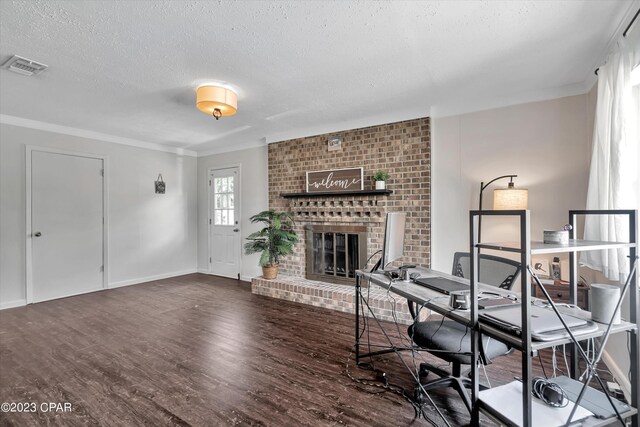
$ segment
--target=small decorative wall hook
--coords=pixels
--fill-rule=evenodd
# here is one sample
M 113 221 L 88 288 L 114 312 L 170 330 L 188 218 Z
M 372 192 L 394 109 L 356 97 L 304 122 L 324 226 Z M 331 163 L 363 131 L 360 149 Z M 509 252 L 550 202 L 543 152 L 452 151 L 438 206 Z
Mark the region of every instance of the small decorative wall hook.
M 158 174 L 158 178 L 155 182 L 155 193 L 158 194 L 165 194 L 166 185 L 164 181 L 163 180 L 162 174 Z

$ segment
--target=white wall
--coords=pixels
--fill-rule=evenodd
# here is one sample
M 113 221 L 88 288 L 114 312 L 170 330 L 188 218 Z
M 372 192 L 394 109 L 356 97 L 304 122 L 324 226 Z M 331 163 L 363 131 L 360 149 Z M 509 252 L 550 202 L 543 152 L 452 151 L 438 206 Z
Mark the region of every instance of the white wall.
M 568 222 L 568 209 L 585 209 L 588 179 L 594 100 L 593 93 L 519 105 L 461 115 L 434 119 L 432 126 L 432 268 L 450 272 L 454 251 L 469 251 L 469 209 L 477 209 L 480 183 L 505 174 L 517 174 L 516 186 L 528 188 L 532 227 L 532 240 L 542 240 L 543 229 L 558 229 Z M 507 221 L 484 217 L 482 227 L 482 241 L 518 240 L 516 220 Z M 509 180 L 501 180 L 491 185 L 484 193 L 484 209 L 492 209 L 494 188 L 505 188 Z
M 104 172 L 109 184 L 109 240 L 109 263 L 108 268 L 109 286 L 113 287 L 196 271 L 197 225 L 196 158 L 177 155 L 10 125 L 0 123 L 0 308 L 25 304 L 25 210 L 26 206 L 25 179 L 25 145 L 49 147 L 108 156 L 108 169 Z M 160 172 L 168 186 L 166 195 L 155 195 L 153 183 Z
M 268 181 L 267 146 L 202 157 L 198 158 L 198 269 L 202 272 L 209 272 L 208 229 L 208 170 L 212 168 L 216 169 L 240 165 L 241 201 L 241 210 L 240 231 L 242 238 L 242 245 L 244 245 L 244 238 L 254 231 L 258 230 L 259 226 L 250 223 L 249 218 L 260 211 L 268 209 Z M 245 255 L 243 250 L 241 261 L 241 279 L 247 281 L 262 274 L 261 269 L 258 264 L 259 254 Z

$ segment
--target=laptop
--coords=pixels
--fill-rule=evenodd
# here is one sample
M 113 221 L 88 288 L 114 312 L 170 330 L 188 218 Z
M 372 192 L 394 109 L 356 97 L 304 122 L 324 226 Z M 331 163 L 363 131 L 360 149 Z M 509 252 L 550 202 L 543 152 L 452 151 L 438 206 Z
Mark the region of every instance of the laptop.
M 605 419 L 616 416 L 614 409 L 604 393 L 591 387 L 587 387 L 586 391 L 580 403 L 581 406 L 594 413 L 597 418 Z M 549 380 L 555 383 L 563 389 L 567 395 L 568 399 L 572 402 L 576 401 L 583 387 L 583 383 L 564 376 L 552 378 Z M 629 405 L 612 397 L 612 401 L 620 413 L 623 414 L 631 409 Z
M 545 341 L 564 337 L 568 336 L 560 320 L 553 310 L 533 305 L 529 307 L 530 321 L 531 338 L 541 341 Z M 492 309 L 482 310 L 479 314 L 480 319 L 486 324 L 521 335 L 521 307 L 519 305 L 509 307 L 499 307 Z M 569 315 L 562 314 L 563 319 L 572 332 L 576 332 L 574 328 L 580 328 L 580 332 L 591 332 L 597 329 L 595 323 Z
M 469 285 L 464 283 L 442 277 L 427 277 L 415 279 L 415 283 L 419 285 L 439 292 L 448 295 L 455 291 L 470 291 Z

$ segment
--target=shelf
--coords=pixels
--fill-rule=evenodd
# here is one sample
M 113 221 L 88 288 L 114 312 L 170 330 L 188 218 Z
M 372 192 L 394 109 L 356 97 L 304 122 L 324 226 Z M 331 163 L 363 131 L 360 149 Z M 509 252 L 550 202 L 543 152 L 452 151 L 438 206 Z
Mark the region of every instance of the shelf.
M 522 406 L 521 402 L 522 394 L 522 385 L 513 382 L 504 385 L 481 391 L 478 403 L 480 410 L 499 424 L 507 426 L 519 426 L 523 425 L 521 416 Z M 564 426 L 574 403 L 570 402 L 565 408 L 552 408 L 535 399 L 532 425 L 537 426 Z M 592 415 L 585 417 L 589 412 L 581 407 L 570 425 L 579 425 L 583 427 L 596 427 L 620 424 L 615 416 L 605 419 L 599 419 Z M 637 414 L 637 409 L 632 406 L 621 414 L 625 419 Z M 507 407 L 501 404 L 508 400 L 511 404 Z
M 518 335 L 511 334 L 493 326 L 485 322 L 480 321 L 480 328 L 483 335 L 489 336 L 506 344 L 518 351 L 523 351 L 522 344 L 522 338 Z M 551 341 L 531 341 L 531 350 L 536 351 L 566 344 L 571 344 L 572 340 L 568 337 L 558 338 Z M 602 337 L 605 333 L 607 324 L 598 324 L 598 330 L 587 333 L 580 333 L 579 330 L 571 329 L 578 341 L 584 341 L 591 338 L 597 338 Z M 637 330 L 636 324 L 627 322 L 622 322 L 612 327 L 611 334 L 615 334 Z
M 284 198 L 303 198 L 326 197 L 335 197 L 358 196 L 365 196 L 372 195 L 383 196 L 387 196 L 393 193 L 393 190 L 359 190 L 339 192 L 319 192 L 309 193 L 305 192 L 301 193 L 281 193 L 280 196 Z
M 490 325 L 478 318 L 477 305 L 472 304 L 470 316 L 472 331 L 472 339 L 476 339 L 476 331 L 502 342 L 523 353 L 522 364 L 523 383 L 520 387 L 520 396 L 514 396 L 514 392 L 508 393 L 509 399 L 514 405 L 519 404 L 519 408 L 506 407 L 501 403 L 505 400 L 500 395 L 491 405 L 481 396 L 473 396 L 475 408 L 489 415 L 500 423 L 510 426 L 520 425 L 531 426 L 536 425 L 534 418 L 540 419 L 540 414 L 535 401 L 532 398 L 532 360 L 537 350 L 559 345 L 569 344 L 569 352 L 568 375 L 575 379 L 579 374 L 579 358 L 587 358 L 582 351 L 578 352 L 580 342 L 590 338 L 602 337 L 605 343 L 610 334 L 627 333 L 635 344 L 629 347 L 631 397 L 636 402 L 640 386 L 640 380 L 638 372 L 639 356 L 638 336 L 640 329 L 640 322 L 635 277 L 630 276 L 625 283 L 625 291 L 629 285 L 633 290 L 629 295 L 629 304 L 632 309 L 630 315 L 631 322 L 623 322 L 618 325 L 598 324 L 598 329 L 592 332 L 580 333 L 578 329 L 572 329 L 573 339 L 568 336 L 544 342 L 530 340 L 530 330 L 517 336 Z M 578 253 L 584 251 L 619 249 L 629 249 L 629 254 L 635 264 L 637 243 L 630 243 L 636 236 L 637 210 L 585 210 L 583 211 L 569 211 L 569 224 L 575 227 L 578 215 L 624 215 L 628 217 L 629 225 L 629 241 L 624 242 L 571 239 L 568 244 L 546 244 L 540 241 L 500 242 L 485 242 L 472 244 L 470 248 L 477 266 L 479 253 L 478 249 L 486 249 L 516 253 L 528 261 L 532 255 L 564 253 L 569 253 L 569 267 L 575 277 L 578 266 Z M 496 216 L 519 216 L 519 228 L 521 236 L 530 236 L 531 225 L 528 211 L 470 211 L 471 236 L 476 236 L 480 215 L 486 214 Z M 588 416 L 581 425 L 592 427 L 619 424 L 619 420 L 614 417 L 604 420 Z M 633 416 L 631 423 L 632 427 L 639 427 L 637 409 L 631 408 L 623 417 Z M 561 308 L 557 311 L 590 320 L 590 313 L 586 312 L 565 313 Z M 527 277 L 523 276 L 523 292 L 528 291 L 530 286 Z M 576 276 L 569 286 L 572 293 L 577 294 Z M 521 307 L 522 315 L 530 317 L 529 305 Z M 472 294 L 478 290 L 478 283 L 473 279 L 470 284 L 472 288 Z M 471 378 L 474 385 L 479 381 L 477 368 Z M 473 352 L 473 360 L 477 360 L 480 356 L 477 345 Z M 531 297 L 528 293 L 522 295 L 522 302 L 528 302 Z M 474 418 L 471 425 L 478 426 L 480 420 Z M 490 393 L 482 392 L 486 398 L 492 397 Z M 524 264 L 522 275 L 529 275 L 529 271 L 524 271 Z M 510 411 L 513 417 L 504 417 Z M 556 422 L 549 422 L 544 425 L 552 425 Z
M 531 255 L 540 254 L 565 253 L 583 251 L 602 250 L 611 249 L 636 247 L 636 243 L 620 242 L 612 242 L 584 240 L 575 239 L 569 241 L 568 245 L 556 244 L 548 244 L 538 241 L 531 241 Z M 478 248 L 520 253 L 521 250 L 519 242 L 497 242 L 495 243 L 483 243 L 477 244 Z

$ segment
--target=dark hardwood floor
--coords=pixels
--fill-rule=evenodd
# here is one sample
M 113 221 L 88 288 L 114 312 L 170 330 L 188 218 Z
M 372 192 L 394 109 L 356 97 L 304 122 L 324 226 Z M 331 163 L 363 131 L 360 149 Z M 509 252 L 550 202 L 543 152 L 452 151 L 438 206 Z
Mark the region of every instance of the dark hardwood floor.
M 24 413 L 0 413 L 0 426 L 61 425 L 153 426 L 170 425 L 216 426 L 221 425 L 267 425 L 271 426 L 326 425 L 377 426 L 430 425 L 425 419 L 414 419 L 413 407 L 399 394 L 366 384 L 375 380 L 375 373 L 354 367 L 352 351 L 354 331 L 352 315 L 250 294 L 250 284 L 199 274 L 184 276 L 0 311 L 0 402 L 36 403 L 37 411 Z M 434 400 L 452 425 L 466 425 L 469 421 L 467 412 L 453 391 L 432 392 Z M 493 385 L 501 384 L 520 374 L 518 353 L 501 359 L 486 368 Z M 412 381 L 395 355 L 388 355 L 376 362 L 376 367 L 385 371 L 390 382 L 412 391 Z M 72 412 L 43 411 L 40 405 L 48 402 L 72 404 Z M 406 328 L 387 324 L 396 340 L 402 340 Z M 429 407 L 429 417 L 439 425 L 445 425 Z M 370 339 L 382 343 L 381 335 L 373 329 Z M 436 361 L 423 353 L 420 358 Z M 404 360 L 413 363 L 408 354 Z

